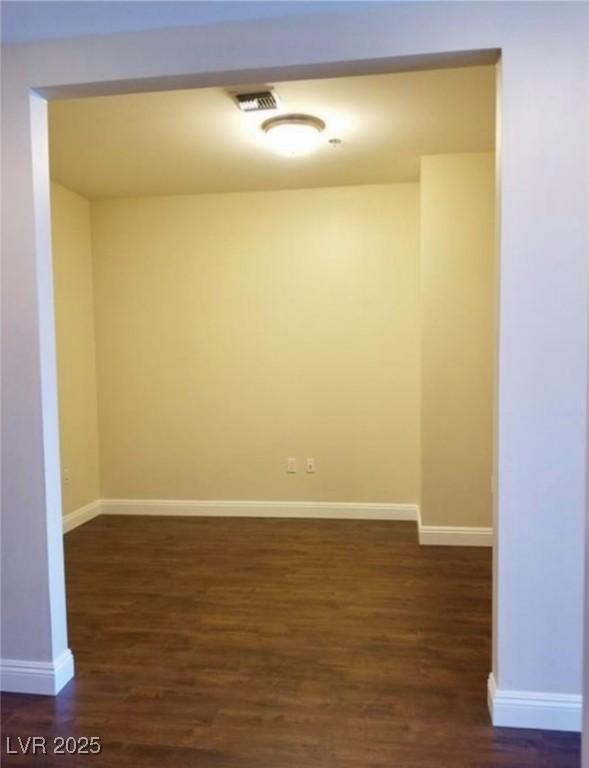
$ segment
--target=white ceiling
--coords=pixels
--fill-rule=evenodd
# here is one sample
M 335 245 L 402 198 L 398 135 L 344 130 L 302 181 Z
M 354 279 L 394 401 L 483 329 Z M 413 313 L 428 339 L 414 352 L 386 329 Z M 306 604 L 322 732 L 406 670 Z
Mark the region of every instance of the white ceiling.
M 365 10 L 373 2 L 327 0 L 267 1 L 228 0 L 218 1 L 169 0 L 165 1 L 121 0 L 1 0 L 2 43 L 19 43 L 80 36 L 112 34 L 167 27 L 198 25 L 281 17 L 318 13 L 347 11 L 360 9 Z
M 285 158 L 274 155 L 267 148 L 259 123 L 276 112 L 245 114 L 239 111 L 225 89 L 213 88 L 59 101 L 50 103 L 50 141 L 52 178 L 90 198 L 242 191 L 412 181 L 419 177 L 419 158 L 425 154 L 484 151 L 493 150 L 495 71 L 493 66 L 475 67 L 280 83 L 274 84 L 280 100 L 280 112 L 302 112 L 320 116 L 327 124 L 324 144 L 316 153 L 304 158 Z M 326 142 L 329 137 L 339 137 L 344 142 L 335 149 Z

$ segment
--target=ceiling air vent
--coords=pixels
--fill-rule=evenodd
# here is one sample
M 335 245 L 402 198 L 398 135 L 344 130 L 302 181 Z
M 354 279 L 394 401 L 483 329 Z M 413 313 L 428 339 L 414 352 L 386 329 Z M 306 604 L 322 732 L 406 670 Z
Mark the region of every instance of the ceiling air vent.
M 236 93 L 232 94 L 240 110 L 246 112 L 255 112 L 260 111 L 273 110 L 277 108 L 278 104 L 277 98 L 272 90 L 265 90 L 247 93 Z

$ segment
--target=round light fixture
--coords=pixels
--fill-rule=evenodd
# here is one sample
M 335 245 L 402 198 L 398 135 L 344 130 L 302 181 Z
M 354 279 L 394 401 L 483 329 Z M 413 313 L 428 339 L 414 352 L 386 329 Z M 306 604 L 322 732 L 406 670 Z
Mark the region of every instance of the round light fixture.
M 298 157 L 308 154 L 318 148 L 320 141 L 320 134 L 325 128 L 325 123 L 320 119 L 314 116 L 299 114 L 291 114 L 272 118 L 264 122 L 261 127 L 266 134 L 271 149 L 282 156 L 291 157 Z

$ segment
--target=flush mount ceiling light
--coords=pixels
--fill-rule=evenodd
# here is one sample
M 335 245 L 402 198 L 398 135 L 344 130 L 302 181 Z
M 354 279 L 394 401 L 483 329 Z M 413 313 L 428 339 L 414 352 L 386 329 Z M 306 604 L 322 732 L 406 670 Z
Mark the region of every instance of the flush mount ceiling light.
M 290 157 L 298 157 L 308 154 L 318 148 L 320 141 L 320 135 L 325 128 L 325 123 L 320 119 L 314 116 L 299 114 L 291 114 L 272 118 L 264 122 L 261 127 L 267 136 L 268 142 L 272 150 L 283 156 Z

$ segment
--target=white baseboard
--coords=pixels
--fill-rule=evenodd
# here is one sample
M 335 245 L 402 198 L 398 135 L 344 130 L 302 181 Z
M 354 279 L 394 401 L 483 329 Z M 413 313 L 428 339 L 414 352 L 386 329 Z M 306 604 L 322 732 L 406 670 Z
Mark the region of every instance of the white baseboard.
M 45 662 L 21 660 L 0 659 L 0 690 L 6 692 L 47 695 L 55 696 L 74 676 L 74 657 L 68 648 L 53 662 Z
M 442 526 L 429 526 L 419 525 L 419 544 L 424 545 L 453 546 L 476 546 L 493 547 L 493 528 L 462 527 Z
M 540 692 L 519 691 L 498 689 L 493 675 L 491 674 L 488 681 L 488 703 L 493 725 L 499 727 L 510 727 L 580 732 L 582 727 L 582 696 L 578 694 L 559 694 Z
M 476 546 L 493 547 L 493 529 L 485 527 L 439 526 L 423 525 L 421 517 L 421 512 L 418 506 L 417 522 L 418 526 L 418 536 L 420 545 L 449 546 Z
M 491 528 L 436 526 L 422 525 L 418 504 L 325 502 L 287 501 L 231 501 L 106 499 L 93 502 L 64 516 L 64 532 L 69 531 L 101 514 L 112 515 L 187 516 L 298 518 L 417 521 L 420 545 L 470 546 L 493 546 L 493 532 Z
M 107 499 L 101 501 L 101 513 L 109 515 L 197 516 L 307 518 L 352 519 L 408 521 L 416 521 L 418 514 L 417 504 L 303 502 L 265 501 L 194 501 L 172 500 L 127 500 Z
M 74 529 L 101 514 L 102 508 L 101 510 L 102 504 L 100 500 L 96 500 L 63 516 L 63 533 L 66 533 Z

